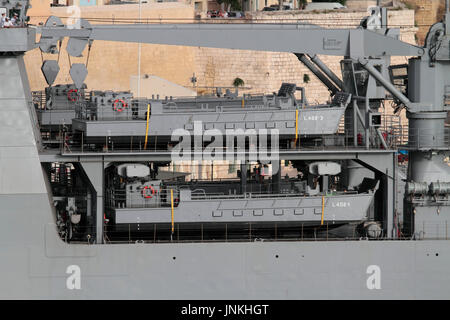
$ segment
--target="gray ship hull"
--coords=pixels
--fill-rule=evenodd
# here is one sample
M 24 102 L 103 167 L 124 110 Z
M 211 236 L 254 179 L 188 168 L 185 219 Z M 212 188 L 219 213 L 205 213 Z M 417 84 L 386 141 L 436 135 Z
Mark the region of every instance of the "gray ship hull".
M 450 248 L 448 240 L 390 241 L 297 241 L 217 243 L 177 243 L 155 244 L 150 243 L 118 244 L 69 244 L 62 241 L 57 233 L 54 208 L 48 181 L 43 172 L 38 154 L 39 134 L 22 56 L 0 58 L 0 77 L 3 81 L 0 92 L 0 298 L 5 299 L 450 299 Z M 0 33 L 2 50 L 25 51 L 33 45 L 31 29 L 18 29 L 10 34 Z M 98 194 L 98 204 L 102 203 L 102 196 Z M 280 47 L 270 43 L 271 49 Z M 81 157 L 80 161 L 90 161 Z
M 271 242 L 162 244 L 114 244 L 102 245 L 66 244 L 59 239 L 54 225 L 38 223 L 37 218 L 43 215 L 49 216 L 47 195 L 26 196 L 29 201 L 23 201 L 25 195 L 2 196 L 2 205 L 14 204 L 14 211 L 4 217 L 9 224 L 2 223 L 1 230 L 0 298 L 5 299 L 333 299 L 450 299 L 450 278 L 448 271 L 450 260 L 448 241 L 365 241 Z M 66 282 L 70 275 L 66 273 L 68 266 L 80 266 L 81 289 L 68 290 Z M 368 290 L 367 283 L 370 276 L 367 271 L 373 264 L 380 267 L 380 289 Z M 34 237 L 26 236 L 27 232 L 33 232 Z
M 2 222 L 0 227 L 0 299 L 7 299 L 450 299 L 450 257 L 449 242 L 445 240 L 393 241 L 294 241 L 218 243 L 163 243 L 105 244 L 101 245 L 69 244 L 62 241 L 57 234 L 51 203 L 42 171 L 37 171 L 34 181 L 19 175 L 23 189 L 5 193 L 5 184 L 0 198 Z M 72 274 L 67 269 L 74 265 L 80 268 L 80 289 L 69 290 L 66 283 Z M 371 266 L 378 266 L 380 270 L 380 289 L 369 289 L 367 285 Z

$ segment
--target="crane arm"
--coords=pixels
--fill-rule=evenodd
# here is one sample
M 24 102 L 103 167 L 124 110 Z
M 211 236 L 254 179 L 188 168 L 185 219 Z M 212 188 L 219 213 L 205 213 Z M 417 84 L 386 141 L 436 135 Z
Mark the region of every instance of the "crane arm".
M 329 55 L 338 56 L 348 56 L 354 58 L 364 57 L 401 56 L 421 56 L 424 52 L 423 48 L 409 44 L 385 35 L 361 28 L 353 29 L 326 29 L 308 24 L 266 24 L 262 23 L 248 24 L 238 23 L 230 24 L 208 23 L 186 24 L 171 24 L 91 25 L 84 20 L 80 29 L 70 29 L 65 26 L 46 25 L 37 30 L 42 34 L 41 42 L 49 42 L 65 37 L 76 38 L 80 40 L 97 40 L 148 43 L 153 44 L 208 47 L 247 50 L 266 51 Z

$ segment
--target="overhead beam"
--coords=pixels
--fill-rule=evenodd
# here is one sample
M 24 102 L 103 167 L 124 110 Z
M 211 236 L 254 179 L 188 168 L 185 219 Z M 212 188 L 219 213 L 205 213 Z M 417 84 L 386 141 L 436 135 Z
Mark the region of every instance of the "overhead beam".
M 279 52 L 293 52 L 313 55 L 318 54 L 337 56 L 350 56 L 357 55 L 378 57 L 385 56 L 419 56 L 423 54 L 422 48 L 398 40 L 369 30 L 361 29 L 326 29 L 309 24 L 237 23 L 198 23 L 194 24 L 169 24 L 93 25 L 86 28 L 76 29 L 70 29 L 64 26 L 45 26 L 37 28 L 44 38 L 55 37 L 74 37 L 97 40 L 160 44 L 169 45 L 191 46 Z M 359 40 L 350 47 L 350 35 Z

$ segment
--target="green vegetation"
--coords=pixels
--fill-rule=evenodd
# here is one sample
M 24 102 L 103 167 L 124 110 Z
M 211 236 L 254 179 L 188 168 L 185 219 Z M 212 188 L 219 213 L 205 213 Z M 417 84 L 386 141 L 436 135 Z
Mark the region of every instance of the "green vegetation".
M 244 81 L 240 78 L 235 78 L 233 82 L 233 86 L 237 88 L 237 87 L 242 86 L 244 86 Z
M 305 83 L 309 83 L 310 79 L 309 75 L 308 74 L 304 74 L 303 77 L 303 82 Z

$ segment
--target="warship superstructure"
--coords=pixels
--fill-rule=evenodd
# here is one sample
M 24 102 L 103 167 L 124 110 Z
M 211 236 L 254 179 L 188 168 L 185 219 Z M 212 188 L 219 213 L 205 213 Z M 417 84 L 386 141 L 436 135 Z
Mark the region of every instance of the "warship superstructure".
M 399 41 L 399 30 L 387 27 L 387 9 L 376 7 L 357 29 L 325 29 L 307 24 L 210 24 L 203 21 L 193 24 L 93 25 L 81 18 L 76 26 L 65 26 L 59 17 L 50 17 L 43 26 L 26 25 L 27 0 L 13 0 L 5 4 L 8 14 L 19 12 L 20 27 L 0 29 L 0 75 L 3 79 L 0 94 L 1 215 L 4 221 L 0 228 L 1 283 L 0 298 L 331 298 L 450 298 L 448 223 L 450 212 L 450 168 L 444 159 L 449 156 L 450 136 L 445 123 L 450 106 L 450 17 L 448 0 L 445 18 L 431 27 L 424 48 Z M 90 91 L 84 83 L 88 72 L 85 64 L 73 63 L 69 71 L 74 84 L 54 85 L 59 69 L 57 60 L 43 60 L 42 71 L 49 86 L 44 92 L 31 93 L 22 56 L 32 49 L 56 55 L 65 36 L 69 38 L 66 50 L 69 55 L 77 58 L 91 42 L 101 40 L 291 52 L 330 90 L 329 104 L 309 105 L 305 89 L 286 82 L 272 95 L 239 95 L 237 91 L 193 98 L 135 97 L 129 92 Z M 379 108 L 386 99 L 392 99 L 396 114 L 405 108 L 409 123 L 407 137 L 393 125 L 388 126 Z M 191 169 L 203 161 L 212 168 L 208 180 L 192 172 L 174 170 L 180 162 L 191 162 Z M 340 79 L 316 55 L 342 55 Z M 408 65 L 391 66 L 390 56 L 410 56 Z M 228 166 L 228 178 L 214 177 L 214 166 Z M 370 286 L 368 280 L 375 265 L 382 285 Z M 68 285 L 73 269 L 78 270 L 81 286 Z

